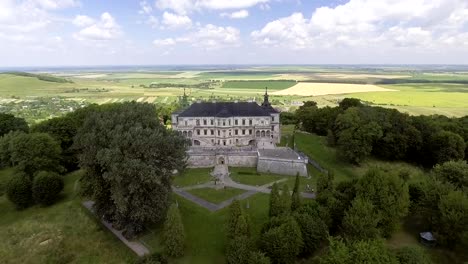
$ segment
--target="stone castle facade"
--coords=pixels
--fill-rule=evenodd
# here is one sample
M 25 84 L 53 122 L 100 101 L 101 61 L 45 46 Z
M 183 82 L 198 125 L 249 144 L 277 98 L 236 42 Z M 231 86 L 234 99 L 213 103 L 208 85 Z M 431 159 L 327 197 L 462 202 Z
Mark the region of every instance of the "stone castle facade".
M 280 119 L 279 112 L 272 107 L 269 101 L 269 97 L 266 90 L 261 106 L 254 102 L 198 102 L 191 105 L 183 111 L 173 113 L 171 120 L 173 129 L 178 131 L 191 141 L 191 146 L 188 152 L 188 167 L 213 167 L 218 164 L 223 164 L 235 167 L 257 167 L 257 171 L 289 175 L 294 175 L 298 173 L 302 176 L 307 176 L 307 159 L 302 157 L 290 148 L 280 148 L 275 146 L 281 141 Z
M 198 102 L 193 104 L 182 112 L 172 114 L 172 128 L 179 131 L 191 141 L 192 146 L 209 147 L 227 147 L 258 146 L 272 146 L 280 142 L 281 137 L 279 112 L 270 105 L 267 92 L 265 92 L 264 101 L 261 106 L 254 102 Z

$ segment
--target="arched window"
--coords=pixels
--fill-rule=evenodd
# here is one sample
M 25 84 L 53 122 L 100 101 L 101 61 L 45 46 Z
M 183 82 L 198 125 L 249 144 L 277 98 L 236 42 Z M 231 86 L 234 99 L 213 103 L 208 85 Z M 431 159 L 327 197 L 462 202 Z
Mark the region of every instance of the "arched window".
M 189 131 L 188 133 L 188 137 L 192 137 L 192 131 Z
M 200 145 L 200 141 L 196 140 L 194 140 L 194 144 L 195 146 L 199 146 Z
M 265 137 L 265 131 L 261 131 L 261 137 Z
M 256 131 L 256 137 L 260 137 L 260 131 Z
M 269 137 L 270 135 L 270 131 L 268 129 L 266 132 L 266 136 Z
M 196 121 L 196 125 L 199 126 L 200 124 L 200 120 L 198 118 Z
M 183 131 L 183 136 L 187 137 L 187 131 Z

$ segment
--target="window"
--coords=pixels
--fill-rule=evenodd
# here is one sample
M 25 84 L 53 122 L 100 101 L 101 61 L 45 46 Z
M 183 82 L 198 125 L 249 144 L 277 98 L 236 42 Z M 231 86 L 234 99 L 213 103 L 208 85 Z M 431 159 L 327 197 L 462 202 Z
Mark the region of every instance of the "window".
M 199 126 L 200 124 L 200 120 L 198 118 L 196 121 L 196 125 Z
M 226 124 L 224 119 L 223 122 L 223 126 L 227 125 Z
M 271 130 L 274 131 L 274 126 L 271 126 Z
M 211 130 L 211 135 L 214 135 L 214 130 Z
M 245 129 L 242 130 L 242 135 L 245 135 Z
M 245 125 L 245 119 L 242 120 L 242 125 Z
M 188 134 L 189 137 L 192 137 L 192 131 L 189 131 Z
M 210 121 L 211 126 L 212 125 L 214 124 L 214 120 L 212 118 Z
M 220 130 L 218 130 L 218 136 L 220 136 Z
M 187 125 L 187 121 L 185 119 L 184 124 L 186 127 Z
M 249 121 L 249 125 L 252 125 L 253 121 L 251 118 Z
M 239 140 L 237 138 L 236 140 L 236 144 L 238 144 Z
M 203 125 L 207 125 L 207 120 L 204 119 L 203 121 Z
M 239 120 L 235 119 L 235 125 L 238 125 L 238 121 Z
M 235 129 L 235 135 L 238 135 L 238 131 L 239 130 Z
M 204 132 L 204 135 L 207 135 L 207 130 L 205 128 Z
M 272 123 L 274 120 L 274 116 L 272 116 L 271 119 Z
M 229 127 L 231 124 L 231 119 L 229 119 L 228 121 Z
M 197 135 L 200 135 L 200 130 L 197 130 Z
M 249 135 L 252 135 L 252 129 L 249 129 Z

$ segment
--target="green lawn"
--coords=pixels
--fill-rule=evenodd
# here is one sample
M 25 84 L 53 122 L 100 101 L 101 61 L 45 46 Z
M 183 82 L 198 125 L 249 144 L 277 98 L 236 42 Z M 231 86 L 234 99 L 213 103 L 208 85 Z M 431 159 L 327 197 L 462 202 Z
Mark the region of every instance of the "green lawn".
M 230 177 L 235 181 L 239 183 L 248 185 L 259 186 L 274 182 L 288 176 L 278 175 L 277 174 L 259 173 L 257 172 L 256 168 L 246 168 L 230 167 Z
M 225 188 L 217 190 L 218 189 L 208 188 L 199 188 L 201 189 L 197 189 L 189 190 L 188 192 L 196 196 L 212 203 L 213 203 L 217 204 L 227 200 L 243 193 L 247 191 L 239 189 L 233 188 Z
M 65 187 L 61 199 L 54 205 L 47 207 L 34 206 L 21 211 L 16 211 L 5 195 L 0 197 L 0 236 L 3 240 L 0 244 L 1 263 L 127 263 L 131 262 L 136 258 L 134 254 L 107 230 L 94 220 L 81 205 L 75 190 L 76 182 L 80 178 L 80 173 L 73 173 L 65 176 Z M 2 169 L 0 175 L 3 179 L 7 173 Z M 40 243 L 48 240 L 48 244 L 42 246 Z
M 195 185 L 208 182 L 211 181 L 212 177 L 209 173 L 213 170 L 210 168 L 188 168 L 180 175 L 175 175 L 173 181 L 173 185 L 177 187 L 182 187 Z
M 319 136 L 315 134 L 311 134 L 300 132 L 296 132 L 295 137 L 296 145 L 299 150 L 305 153 L 310 157 L 317 162 L 324 168 L 328 170 L 332 170 L 334 174 L 337 182 L 362 176 L 370 167 L 379 167 L 388 171 L 396 171 L 405 170 L 409 171 L 412 177 L 421 177 L 424 172 L 423 170 L 410 164 L 403 162 L 394 162 L 378 160 L 373 158 L 369 158 L 363 162 L 360 166 L 356 166 L 341 160 L 337 157 L 335 148 L 327 146 L 327 142 L 326 137 Z M 321 172 L 310 166 L 309 165 L 309 174 L 313 176 Z
M 182 216 L 186 234 L 186 249 L 185 256 L 179 259 L 173 261 L 173 263 L 184 264 L 196 264 L 217 263 L 221 264 L 225 263 L 224 253 L 226 240 L 225 225 L 225 221 L 228 210 L 228 208 L 215 212 L 211 212 L 187 200 L 178 196 L 173 197 L 177 199 Z M 268 217 L 268 209 L 269 195 L 265 194 L 256 194 L 240 202 L 246 213 L 248 213 L 252 224 L 252 232 L 256 237 L 260 233 L 261 225 L 267 221 Z M 157 227 L 140 239 L 155 251 L 161 251 L 161 229 Z

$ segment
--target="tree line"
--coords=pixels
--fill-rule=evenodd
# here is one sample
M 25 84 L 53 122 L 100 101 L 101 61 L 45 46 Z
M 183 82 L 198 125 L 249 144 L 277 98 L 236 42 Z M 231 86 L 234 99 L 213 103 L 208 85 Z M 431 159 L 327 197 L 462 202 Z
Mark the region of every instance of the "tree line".
M 312 101 L 307 102 L 294 113 L 282 113 L 282 124 L 294 124 L 304 131 L 317 134 L 323 136 L 327 136 L 329 145 L 337 148 L 339 156 L 353 163 L 358 164 L 368 157 L 373 156 L 386 160 L 398 160 L 405 161 L 430 168 L 437 164 L 452 160 L 466 160 L 468 156 L 468 116 L 457 118 L 451 118 L 439 115 L 429 116 L 410 116 L 397 110 L 363 105 L 358 99 L 344 98 L 337 107 L 330 107 L 318 108 L 316 103 Z
M 84 172 L 79 184 L 82 196 L 93 201 L 96 214 L 112 224 L 115 229 L 122 230 L 126 238 L 132 238 L 143 231 L 145 225 L 151 223 L 164 223 L 171 203 L 171 183 L 174 172 L 183 170 L 185 163 L 185 151 L 188 144 L 185 138 L 176 131 L 166 129 L 158 117 L 155 106 L 147 103 L 126 102 L 106 105 L 91 105 L 61 117 L 55 118 L 36 124 L 29 128 L 24 120 L 7 114 L 0 114 L 0 167 L 14 167 L 19 172 L 12 176 L 6 187 L 8 198 L 21 210 L 36 202 L 45 205 L 51 205 L 63 187 L 64 174 L 81 168 Z

